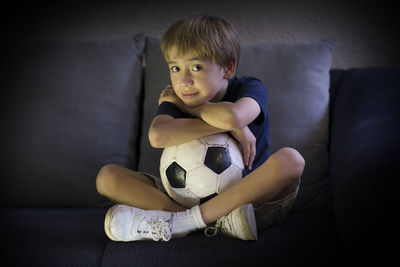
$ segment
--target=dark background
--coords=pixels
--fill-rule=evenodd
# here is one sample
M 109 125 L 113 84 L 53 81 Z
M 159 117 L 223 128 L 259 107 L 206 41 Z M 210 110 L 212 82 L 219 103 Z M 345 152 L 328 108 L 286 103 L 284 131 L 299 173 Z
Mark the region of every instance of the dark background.
M 142 1 L 60 1 L 48 2 L 39 1 L 34 3 L 18 2 L 2 4 L 3 43 L 11 39 L 35 39 L 66 40 L 109 39 L 129 36 L 141 32 L 160 37 L 170 24 L 183 17 L 191 14 L 206 13 L 222 16 L 235 26 L 243 42 L 249 43 L 268 42 L 305 42 L 335 37 L 338 42 L 333 57 L 332 68 L 344 68 L 380 66 L 399 66 L 398 40 L 396 26 L 397 15 L 394 1 L 364 1 L 302 0 L 298 1 L 280 0 L 265 1 L 259 0 L 238 1 L 234 0 L 203 0 L 199 1 L 173 0 L 167 1 L 146 0 Z

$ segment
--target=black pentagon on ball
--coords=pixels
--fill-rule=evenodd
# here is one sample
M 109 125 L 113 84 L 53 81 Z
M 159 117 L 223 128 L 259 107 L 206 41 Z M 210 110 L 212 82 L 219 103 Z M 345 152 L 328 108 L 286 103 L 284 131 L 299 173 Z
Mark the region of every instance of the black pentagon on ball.
M 231 159 L 229 153 L 227 149 L 223 147 L 209 147 L 207 151 L 204 164 L 210 169 L 215 172 L 215 173 L 220 174 L 225 170 L 231 165 Z
M 176 188 L 184 188 L 186 184 L 186 172 L 178 163 L 174 162 L 172 162 L 168 167 L 166 170 L 166 176 L 168 180 L 171 187 Z

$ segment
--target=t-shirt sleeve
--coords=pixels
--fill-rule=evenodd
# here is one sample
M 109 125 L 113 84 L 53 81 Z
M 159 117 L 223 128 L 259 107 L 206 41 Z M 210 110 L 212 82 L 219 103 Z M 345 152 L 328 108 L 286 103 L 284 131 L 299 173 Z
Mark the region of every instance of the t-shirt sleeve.
M 155 116 L 160 115 L 169 115 L 176 119 L 177 118 L 192 118 L 194 117 L 190 115 L 181 111 L 175 104 L 168 102 L 162 102 L 158 107 L 157 111 Z
M 247 78 L 244 84 L 240 89 L 238 93 L 238 98 L 249 97 L 255 100 L 259 105 L 261 109 L 261 111 L 259 115 L 254 122 L 258 124 L 262 123 L 268 115 L 267 112 L 267 91 L 263 82 L 255 78 L 249 78 L 251 77 Z

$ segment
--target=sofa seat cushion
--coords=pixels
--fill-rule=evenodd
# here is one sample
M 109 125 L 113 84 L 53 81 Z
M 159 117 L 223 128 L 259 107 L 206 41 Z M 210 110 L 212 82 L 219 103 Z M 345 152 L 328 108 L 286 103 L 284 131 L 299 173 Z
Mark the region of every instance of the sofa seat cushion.
M 104 229 L 103 225 L 106 209 L 38 209 L 0 208 L 0 227 L 2 230 L 1 238 L 2 242 L 2 262 L 4 266 L 101 266 L 103 251 L 108 239 L 104 233 Z
M 320 211 L 314 212 L 290 213 L 284 222 L 279 226 L 259 232 L 258 240 L 254 242 L 247 242 L 218 235 L 211 238 L 205 236 L 201 230 L 180 239 L 173 239 L 168 242 L 154 242 L 142 241 L 123 243 L 125 242 L 108 242 L 104 253 L 103 266 L 214 266 L 329 266 L 338 251 L 332 209 L 328 207 Z M 327 263 L 327 259 L 332 259 Z
M 2 99 L 7 125 L 2 134 L 4 143 L 3 177 L 0 183 L 0 204 L 8 206 L 35 207 L 98 207 L 110 204 L 97 193 L 95 185 L 96 176 L 100 168 L 107 163 L 114 163 L 134 168 L 138 156 L 136 152 L 137 132 L 140 116 L 140 95 L 142 68 L 141 59 L 144 43 L 143 39 L 126 38 L 113 40 L 61 41 L 22 41 L 12 44 L 5 57 L 2 84 L 2 90 L 6 97 Z

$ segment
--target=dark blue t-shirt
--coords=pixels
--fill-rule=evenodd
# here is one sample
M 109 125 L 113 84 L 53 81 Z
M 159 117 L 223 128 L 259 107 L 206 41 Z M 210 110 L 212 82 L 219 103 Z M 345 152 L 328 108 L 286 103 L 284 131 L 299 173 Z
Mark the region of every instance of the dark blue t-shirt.
M 249 97 L 255 100 L 259 104 L 261 111 L 258 117 L 248 125 L 249 128 L 256 138 L 256 154 L 252 170 L 245 170 L 243 175 L 246 175 L 260 166 L 270 155 L 269 124 L 269 120 L 267 108 L 267 92 L 263 83 L 259 80 L 252 77 L 244 76 L 240 78 L 235 77 L 229 80 L 228 87 L 226 92 L 221 102 L 234 102 L 243 97 Z M 169 115 L 175 118 L 195 118 L 191 115 L 183 112 L 175 105 L 169 102 L 163 102 L 158 108 L 156 115 L 164 114 Z

